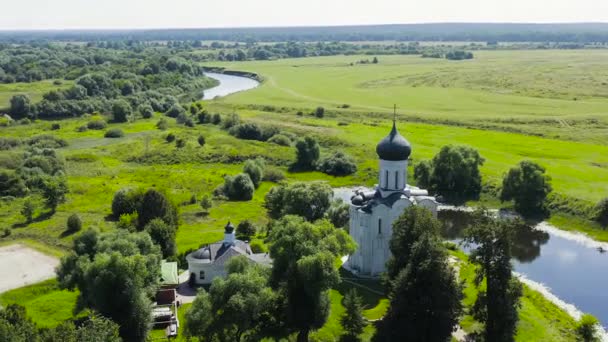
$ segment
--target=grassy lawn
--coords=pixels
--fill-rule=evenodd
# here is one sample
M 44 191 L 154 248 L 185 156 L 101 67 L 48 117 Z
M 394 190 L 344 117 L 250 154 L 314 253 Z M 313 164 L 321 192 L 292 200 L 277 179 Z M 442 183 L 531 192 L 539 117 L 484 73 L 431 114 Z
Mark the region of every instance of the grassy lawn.
M 41 327 L 54 327 L 64 321 L 74 317 L 74 310 L 78 295 L 78 291 L 59 290 L 56 279 L 52 279 L 43 282 L 16 289 L 0 294 L 0 305 L 5 306 L 11 304 L 18 304 L 25 307 L 28 315 L 35 323 Z
M 62 85 L 54 85 L 52 80 L 45 80 L 43 81 L 27 83 L 0 84 L 0 110 L 7 108 L 9 108 L 11 97 L 18 94 L 24 94 L 29 96 L 34 103 L 42 100 L 42 95 L 54 89 L 66 89 L 73 84 L 73 81 L 68 81 L 62 80 Z

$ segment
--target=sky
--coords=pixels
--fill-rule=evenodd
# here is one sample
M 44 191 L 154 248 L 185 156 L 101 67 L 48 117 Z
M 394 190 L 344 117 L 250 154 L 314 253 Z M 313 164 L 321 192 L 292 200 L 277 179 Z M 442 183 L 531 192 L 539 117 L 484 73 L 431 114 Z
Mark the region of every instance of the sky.
M 453 22 L 608 22 L 608 0 L 314 0 L 83 0 L 0 0 L 0 30 L 55 29 L 119 29 L 142 28 L 185 28 L 342 25 L 390 24 L 407 23 Z

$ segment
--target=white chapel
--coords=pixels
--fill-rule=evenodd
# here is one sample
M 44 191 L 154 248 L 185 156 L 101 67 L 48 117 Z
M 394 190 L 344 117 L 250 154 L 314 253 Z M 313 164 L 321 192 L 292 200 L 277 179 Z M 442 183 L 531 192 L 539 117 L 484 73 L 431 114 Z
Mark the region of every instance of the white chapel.
M 376 151 L 379 158 L 379 172 L 378 183 L 372 191 L 363 191 L 357 190 L 351 198 L 350 211 L 350 235 L 358 243 L 358 249 L 349 258 L 345 266 L 359 276 L 377 277 L 386 270 L 385 265 L 390 255 L 389 244 L 392 234 L 392 224 L 403 212 L 408 206 L 417 205 L 430 209 L 435 216 L 438 204 L 434 197 L 429 196 L 427 191 L 407 184 L 407 172 L 408 160 L 412 151 L 410 144 L 398 131 L 394 120 L 390 134 L 377 144 Z

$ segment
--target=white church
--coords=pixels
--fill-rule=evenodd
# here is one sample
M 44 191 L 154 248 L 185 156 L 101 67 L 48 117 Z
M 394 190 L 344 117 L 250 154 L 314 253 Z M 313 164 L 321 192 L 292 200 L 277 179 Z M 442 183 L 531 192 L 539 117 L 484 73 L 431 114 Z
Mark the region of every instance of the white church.
M 361 191 L 357 190 L 351 198 L 350 211 L 350 235 L 358 243 L 358 249 L 349 258 L 345 266 L 358 276 L 377 277 L 386 270 L 386 263 L 390 255 L 389 244 L 392 234 L 392 224 L 409 206 L 416 205 L 429 208 L 436 217 L 438 204 L 434 197 L 429 196 L 427 191 L 407 184 L 407 172 L 408 160 L 412 151 L 410 144 L 398 131 L 394 120 L 390 134 L 377 144 L 376 151 L 380 161 L 378 183 L 372 191 Z

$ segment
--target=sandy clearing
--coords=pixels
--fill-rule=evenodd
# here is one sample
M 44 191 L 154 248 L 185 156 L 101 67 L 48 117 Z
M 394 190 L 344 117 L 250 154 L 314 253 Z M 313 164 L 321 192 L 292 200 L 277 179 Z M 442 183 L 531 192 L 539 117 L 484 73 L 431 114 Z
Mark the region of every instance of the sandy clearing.
M 55 277 L 55 269 L 59 264 L 59 259 L 52 257 L 20 244 L 8 245 L 0 248 L 0 293 Z

